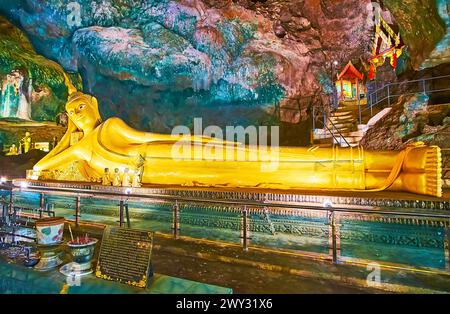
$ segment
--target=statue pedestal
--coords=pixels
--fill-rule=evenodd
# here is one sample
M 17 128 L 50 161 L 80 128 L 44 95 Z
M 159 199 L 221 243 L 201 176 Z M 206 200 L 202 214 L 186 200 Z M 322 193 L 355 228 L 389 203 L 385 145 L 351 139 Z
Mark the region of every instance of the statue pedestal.
M 15 179 L 13 184 L 17 190 L 61 195 L 86 197 L 95 196 L 120 200 L 124 198 L 133 199 L 144 202 L 154 202 L 158 200 L 174 201 L 225 201 L 236 206 L 250 204 L 270 206 L 270 204 L 294 206 L 304 206 L 365 209 L 390 208 L 401 210 L 406 209 L 450 210 L 450 190 L 445 190 L 442 198 L 403 192 L 382 191 L 378 192 L 358 192 L 315 190 L 280 190 L 235 188 L 166 186 L 145 186 L 137 188 L 127 187 L 101 186 L 103 185 L 82 182 L 40 181 L 21 179 Z

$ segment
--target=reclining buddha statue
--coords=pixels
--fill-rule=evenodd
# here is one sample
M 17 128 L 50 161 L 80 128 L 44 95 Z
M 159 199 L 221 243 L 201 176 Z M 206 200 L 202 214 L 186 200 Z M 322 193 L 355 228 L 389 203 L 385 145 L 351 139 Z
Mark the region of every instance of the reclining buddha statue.
M 360 147 L 343 148 L 339 147 L 321 148 L 281 147 L 271 149 L 216 139 L 212 137 L 161 134 L 138 131 L 130 127 L 119 118 L 110 118 L 103 122 L 100 115 L 96 98 L 75 90 L 66 76 L 69 93 L 66 109 L 69 119 L 68 129 L 58 145 L 34 166 L 33 173 L 37 173 L 40 180 L 45 179 L 44 173 L 63 171 L 70 165 L 75 164 L 85 181 L 101 178 L 107 168 L 111 170 L 128 168 L 140 173 L 142 184 L 244 188 L 318 190 L 375 191 L 388 190 L 403 191 L 440 197 L 442 193 L 440 148 L 435 146 L 426 146 L 422 143 L 413 144 L 400 151 L 367 151 Z M 221 147 L 228 154 L 223 158 L 217 158 Z M 200 151 L 201 159 L 194 153 Z M 63 180 L 57 176 L 52 179 Z M 254 159 L 245 159 L 251 155 Z

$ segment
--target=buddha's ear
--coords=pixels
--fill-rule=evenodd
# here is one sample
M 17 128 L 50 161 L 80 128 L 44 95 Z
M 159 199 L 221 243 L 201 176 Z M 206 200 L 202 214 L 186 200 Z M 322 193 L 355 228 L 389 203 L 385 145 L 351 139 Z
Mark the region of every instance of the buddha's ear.
M 96 98 L 97 97 L 91 96 L 91 102 L 95 109 L 96 108 L 98 111 L 98 102 Z
M 99 111 L 98 107 L 98 103 L 97 99 L 93 96 L 91 96 L 91 101 L 93 108 L 94 108 L 97 120 L 100 122 L 102 121 Z

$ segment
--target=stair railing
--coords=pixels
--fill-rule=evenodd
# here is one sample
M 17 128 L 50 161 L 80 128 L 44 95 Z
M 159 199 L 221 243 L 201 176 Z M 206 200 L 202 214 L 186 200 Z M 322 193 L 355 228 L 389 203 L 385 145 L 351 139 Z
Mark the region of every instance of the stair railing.
M 328 118 L 328 122 L 330 123 L 332 127 L 343 141 L 344 141 L 348 148 L 350 145 L 346 138 L 342 134 L 336 126 L 332 121 L 332 120 Z M 327 125 L 326 124 L 326 129 L 330 132 L 333 138 L 334 139 L 338 142 L 337 143 L 341 144 L 341 142 L 337 140 L 335 135 L 332 130 L 329 129 Z
M 367 95 L 367 106 L 362 112 L 370 110 L 370 116 L 373 117 L 373 107 L 378 106 L 381 104 L 387 104 L 388 106 L 399 97 L 403 95 L 411 95 L 421 93 L 428 95 L 439 92 L 450 91 L 450 84 L 446 85 L 449 87 L 442 88 L 436 87 L 427 88 L 427 83 L 440 80 L 446 79 L 450 79 L 450 75 L 445 75 L 443 76 L 439 76 L 399 82 L 386 84 Z M 415 89 L 410 88 L 408 92 L 404 92 L 396 93 L 394 89 L 413 83 L 417 84 Z

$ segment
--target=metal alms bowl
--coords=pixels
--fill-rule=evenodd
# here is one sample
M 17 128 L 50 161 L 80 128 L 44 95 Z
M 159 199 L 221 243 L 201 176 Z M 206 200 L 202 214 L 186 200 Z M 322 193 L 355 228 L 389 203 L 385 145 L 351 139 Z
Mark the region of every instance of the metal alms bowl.
M 71 241 L 67 243 L 73 262 L 80 264 L 90 263 L 92 260 L 94 255 L 96 243 L 98 242 L 98 239 L 93 238 L 89 238 L 87 242 L 88 243 L 75 243 Z

